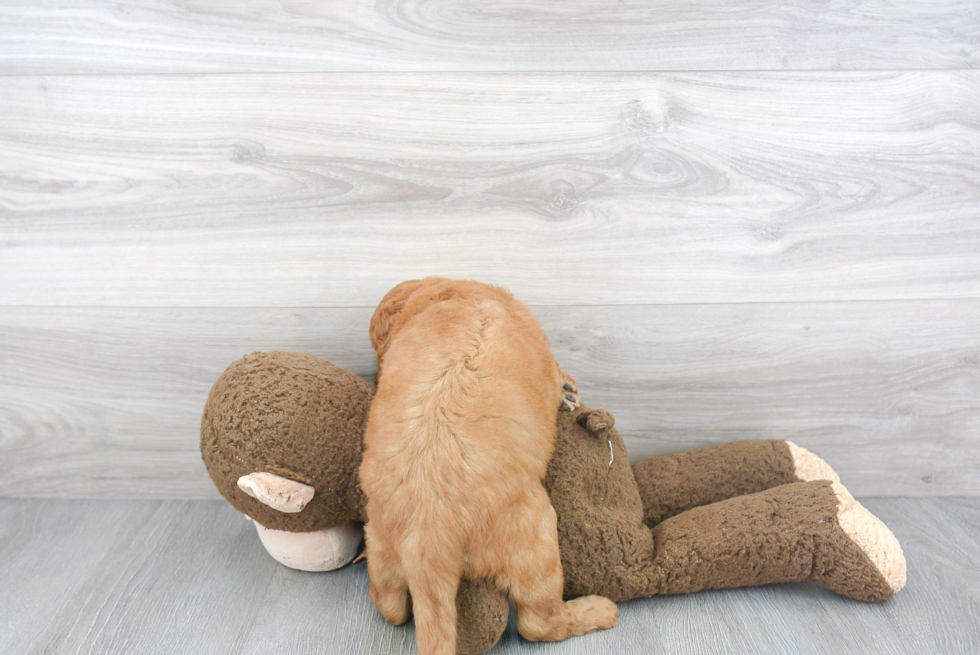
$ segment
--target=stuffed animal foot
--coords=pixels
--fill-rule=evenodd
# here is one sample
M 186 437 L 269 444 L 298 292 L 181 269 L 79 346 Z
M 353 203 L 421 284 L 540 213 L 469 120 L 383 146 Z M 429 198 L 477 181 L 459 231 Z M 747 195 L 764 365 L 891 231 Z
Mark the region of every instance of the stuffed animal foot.
M 854 499 L 844 486 L 838 483 L 831 483 L 830 488 L 837 501 L 836 529 L 833 534 L 815 539 L 815 553 L 811 578 L 838 593 L 863 601 L 880 601 L 891 597 L 906 585 L 906 562 L 900 544 L 892 532 L 875 516 Z
M 291 568 L 306 571 L 316 572 L 333 570 L 344 566 L 353 560 L 362 538 L 362 530 L 356 522 L 313 532 L 290 532 L 266 528 L 257 522 L 253 521 L 263 546 L 275 560 Z
M 660 523 L 652 531 L 654 546 L 653 566 L 644 567 L 650 574 L 649 584 L 642 595 L 684 593 L 700 590 L 813 580 L 840 594 L 862 601 L 878 601 L 890 598 L 905 585 L 905 562 L 899 542 L 883 523 L 854 500 L 841 484 L 823 480 L 787 484 L 757 493 L 733 498 L 689 510 Z
M 562 379 L 561 400 L 561 410 L 566 411 L 573 411 L 581 406 L 581 399 L 578 392 L 577 385 L 574 379 L 563 370 L 560 370 Z
M 793 466 L 793 473 L 798 481 L 828 480 L 839 484 L 840 478 L 828 463 L 810 451 L 799 446 L 788 440 L 784 442 L 789 451 Z

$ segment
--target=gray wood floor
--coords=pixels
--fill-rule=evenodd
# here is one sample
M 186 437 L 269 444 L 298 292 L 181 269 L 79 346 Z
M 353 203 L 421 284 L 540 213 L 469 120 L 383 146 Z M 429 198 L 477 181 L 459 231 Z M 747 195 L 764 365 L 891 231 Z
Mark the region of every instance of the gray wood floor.
M 390 626 L 380 617 L 369 598 L 364 564 L 324 574 L 299 573 L 277 564 L 264 552 L 251 525 L 223 501 L 52 500 L 0 500 L 0 653 L 46 653 L 137 654 L 141 653 L 250 654 L 415 653 L 413 628 Z M 851 653 L 968 654 L 980 651 L 980 498 L 876 498 L 862 501 L 891 527 L 903 544 L 909 564 L 908 587 L 891 601 L 872 605 L 841 598 L 813 584 L 782 585 L 636 600 L 621 605 L 621 621 L 616 629 L 555 644 L 533 644 L 520 639 L 512 624 L 494 654 L 694 653 Z

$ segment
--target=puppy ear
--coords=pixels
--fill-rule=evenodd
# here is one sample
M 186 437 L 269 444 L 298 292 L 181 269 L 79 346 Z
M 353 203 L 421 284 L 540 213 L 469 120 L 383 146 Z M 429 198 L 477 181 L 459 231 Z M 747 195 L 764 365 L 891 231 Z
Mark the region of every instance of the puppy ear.
M 387 347 L 396 318 L 404 308 L 406 302 L 411 295 L 421 284 L 423 280 L 409 280 L 396 286 L 386 294 L 372 316 L 369 329 L 369 337 L 378 357 L 379 369 L 377 377 L 380 377 L 380 369 L 382 358 Z

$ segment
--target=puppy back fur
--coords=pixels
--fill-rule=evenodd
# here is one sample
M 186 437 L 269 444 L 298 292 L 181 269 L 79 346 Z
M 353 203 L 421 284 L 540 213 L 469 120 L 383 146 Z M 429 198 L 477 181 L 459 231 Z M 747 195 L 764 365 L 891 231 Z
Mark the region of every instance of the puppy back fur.
M 558 640 L 615 623 L 615 605 L 590 596 L 569 609 L 562 601 L 562 572 L 558 552 L 556 515 L 541 482 L 553 449 L 562 378 L 542 330 L 530 310 L 502 289 L 474 282 L 432 278 L 400 284 L 386 296 L 371 322 L 371 338 L 379 357 L 378 387 L 368 421 L 360 477 L 367 500 L 366 544 L 372 596 L 385 617 L 401 624 L 414 612 L 420 654 L 455 653 L 455 598 L 460 578 L 487 578 L 509 593 L 518 605 L 518 628 L 527 638 Z

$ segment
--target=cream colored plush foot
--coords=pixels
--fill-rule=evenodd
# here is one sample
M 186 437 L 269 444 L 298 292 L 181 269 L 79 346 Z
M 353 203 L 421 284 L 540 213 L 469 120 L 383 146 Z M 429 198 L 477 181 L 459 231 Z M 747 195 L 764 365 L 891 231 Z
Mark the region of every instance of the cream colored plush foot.
M 901 547 L 897 539 L 886 525 L 854 499 L 845 487 L 838 483 L 833 483 L 832 488 L 838 500 L 838 523 L 847 535 L 864 553 L 883 577 L 894 594 L 906 585 L 906 561 Z
M 292 532 L 269 529 L 253 521 L 263 545 L 273 558 L 288 567 L 300 570 L 317 572 L 337 569 L 351 562 L 355 556 L 362 537 L 362 529 L 358 524 L 353 523 L 315 532 Z
M 841 482 L 839 476 L 825 461 L 813 453 L 801 447 L 790 441 L 786 441 L 794 464 L 796 478 L 802 482 L 818 480 L 826 480 L 837 483 Z

